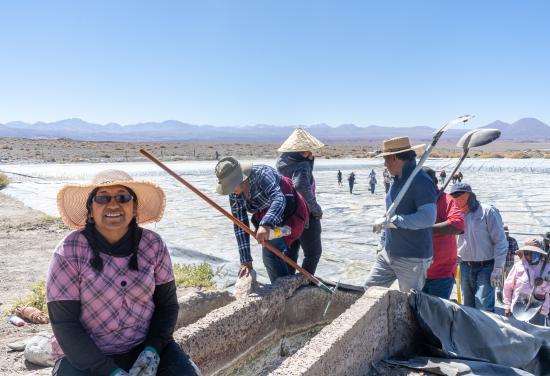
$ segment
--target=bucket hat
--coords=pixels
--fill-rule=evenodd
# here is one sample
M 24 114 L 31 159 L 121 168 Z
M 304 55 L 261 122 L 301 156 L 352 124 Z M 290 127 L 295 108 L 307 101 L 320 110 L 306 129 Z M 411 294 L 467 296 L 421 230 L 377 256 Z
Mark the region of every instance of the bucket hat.
M 74 229 L 82 228 L 86 224 L 87 212 L 86 203 L 90 193 L 96 188 L 101 187 L 118 186 L 116 185 L 124 186 L 133 190 L 137 197 L 137 223 L 142 224 L 159 221 L 162 217 L 165 207 L 165 195 L 162 189 L 154 183 L 145 181 L 137 181 L 124 171 L 111 169 L 101 171 L 94 176 L 91 183 L 80 185 L 66 185 L 57 193 L 57 204 L 62 220 L 69 228 Z
M 279 147 L 278 152 L 298 152 L 311 151 L 319 149 L 325 146 L 322 142 L 305 130 L 301 128 L 296 128 L 283 144 Z
M 378 157 L 382 157 L 390 155 L 418 149 L 424 150 L 426 144 L 422 144 L 411 146 L 409 138 L 405 136 L 406 137 L 398 137 L 389 139 L 383 141 L 383 148 L 382 153 L 377 155 Z
M 241 183 L 249 177 L 252 170 L 252 163 L 248 162 L 239 162 L 235 157 L 223 157 L 217 164 L 215 168 L 215 173 L 218 180 L 216 187 L 217 194 L 226 195 L 232 193 L 236 186 Z

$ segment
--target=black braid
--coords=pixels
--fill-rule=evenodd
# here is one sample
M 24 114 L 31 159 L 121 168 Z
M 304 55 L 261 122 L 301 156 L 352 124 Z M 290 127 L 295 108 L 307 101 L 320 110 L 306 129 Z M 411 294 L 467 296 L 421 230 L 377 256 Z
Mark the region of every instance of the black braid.
M 133 270 L 138 271 L 138 262 L 137 255 L 142 233 L 142 229 L 138 226 L 137 221 L 135 216 L 131 222 L 129 226 L 132 233 L 132 254 L 128 264 L 130 269 Z
M 103 261 L 100 255 L 99 248 L 95 236 L 95 222 L 91 216 L 92 210 L 92 201 L 96 194 L 99 188 L 94 188 L 90 193 L 86 203 L 87 213 L 88 211 L 84 233 L 88 241 L 93 252 L 94 257 L 90 260 L 90 264 L 94 270 L 100 273 L 103 269 Z

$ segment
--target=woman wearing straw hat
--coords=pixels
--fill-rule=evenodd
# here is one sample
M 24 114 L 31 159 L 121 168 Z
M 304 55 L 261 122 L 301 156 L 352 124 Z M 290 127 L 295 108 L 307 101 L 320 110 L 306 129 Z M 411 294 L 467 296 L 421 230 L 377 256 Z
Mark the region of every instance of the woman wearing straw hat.
M 397 279 L 401 291 L 408 292 L 411 288 L 421 291 L 424 285 L 427 271 L 433 256 L 432 227 L 436 219 L 436 189 L 430 177 L 425 172 L 421 171 L 415 177 L 398 206 L 393 217 L 388 220 L 378 221 L 375 225 L 375 230 L 384 229 L 384 249 L 378 254 L 365 284 L 366 288 L 373 286 L 389 287 Z M 411 146 L 408 136 L 384 140 L 383 151 L 379 156 L 384 158 L 384 165 L 395 179 L 386 196 L 386 207 L 389 208 L 416 167 L 416 150 L 423 149 L 424 145 Z
M 512 316 L 511 306 L 520 299 L 528 300 L 532 292 L 535 299 L 543 302 L 540 306 L 540 310 L 529 322 L 539 325 L 545 325 L 545 321 L 550 311 L 550 264 L 543 262 L 548 256 L 544 248 L 543 242 L 536 238 L 525 241 L 523 245 L 518 249 L 516 253 L 521 255 L 520 259 L 514 264 L 504 283 L 503 292 L 503 299 L 505 307 L 505 316 Z
M 48 309 L 53 330 L 52 351 L 57 360 L 52 375 L 156 375 L 196 375 L 201 373 L 172 338 L 178 312 L 176 289 L 170 257 L 166 245 L 159 235 L 138 225 L 161 220 L 164 210 L 166 197 L 160 187 L 148 182 L 134 181 L 127 173 L 117 170 L 105 170 L 96 175 L 90 185 L 67 185 L 60 190 L 57 197 L 58 208 L 64 223 L 74 230 L 56 248 L 48 271 L 46 292 Z
M 296 262 L 298 258 L 298 253 L 301 245 L 304 253 L 304 258 L 302 266 L 305 270 L 314 275 L 318 263 L 322 253 L 321 234 L 321 220 L 323 212 L 316 199 L 315 180 L 312 173 L 314 164 L 314 151 L 321 148 L 325 145 L 302 128 L 297 128 L 293 132 L 277 151 L 282 153 L 277 160 L 276 165 L 278 172 L 291 179 L 295 188 L 304 198 L 308 206 L 310 212 L 309 223 L 304 230 L 300 238 L 291 245 L 287 256 Z M 295 270 L 291 269 L 289 273 L 293 274 Z

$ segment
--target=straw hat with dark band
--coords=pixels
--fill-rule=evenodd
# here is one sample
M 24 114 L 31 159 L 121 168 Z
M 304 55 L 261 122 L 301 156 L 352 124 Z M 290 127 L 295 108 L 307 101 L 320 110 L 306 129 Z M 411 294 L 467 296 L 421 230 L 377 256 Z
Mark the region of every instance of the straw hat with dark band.
M 132 189 L 136 194 L 138 203 L 137 212 L 137 222 L 140 224 L 159 221 L 162 217 L 165 206 L 165 195 L 162 189 L 153 183 L 142 181 L 134 181 L 132 177 L 125 172 L 120 170 L 104 170 L 95 175 L 91 183 L 83 185 L 66 185 L 57 193 L 57 205 L 63 221 L 66 225 L 72 229 L 78 229 L 83 227 L 86 223 L 87 213 L 86 202 L 91 191 L 99 187 L 115 186 L 119 185 Z
M 546 255 L 547 254 L 545 250 L 544 251 L 544 246 L 542 242 L 538 239 L 534 238 L 532 239 L 526 240 L 516 253 L 521 253 L 521 251 L 529 251 L 541 253 L 542 255 Z
M 281 146 L 278 150 L 280 152 L 298 152 L 311 151 L 319 149 L 325 146 L 324 144 L 312 135 L 305 130 L 301 128 L 296 128 L 293 132 Z
M 378 157 L 382 157 L 390 155 L 418 149 L 424 150 L 425 144 L 422 144 L 411 146 L 411 144 L 408 137 L 399 137 L 385 140 L 384 139 L 383 146 L 383 152 L 380 154 L 378 154 Z

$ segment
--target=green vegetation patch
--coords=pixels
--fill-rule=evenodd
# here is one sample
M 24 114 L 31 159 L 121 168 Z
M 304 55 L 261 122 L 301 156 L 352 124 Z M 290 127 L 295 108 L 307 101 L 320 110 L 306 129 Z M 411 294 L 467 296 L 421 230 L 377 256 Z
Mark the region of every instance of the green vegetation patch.
M 9 179 L 7 175 L 2 173 L 0 173 L 0 190 L 8 186 L 9 182 Z
M 199 287 L 211 290 L 216 288 L 213 281 L 214 273 L 210 265 L 206 262 L 199 264 L 174 264 L 174 274 L 177 287 Z
M 21 299 L 17 300 L 14 306 L 14 310 L 16 306 L 27 306 L 36 308 L 47 315 L 48 313 L 46 302 L 46 282 L 43 280 L 34 283 L 31 287 L 31 293 L 27 296 Z

